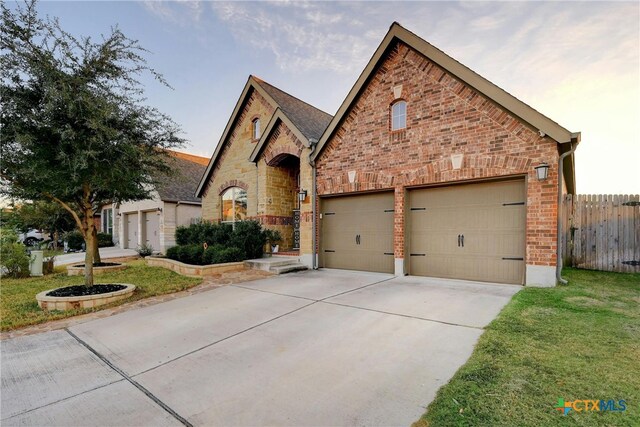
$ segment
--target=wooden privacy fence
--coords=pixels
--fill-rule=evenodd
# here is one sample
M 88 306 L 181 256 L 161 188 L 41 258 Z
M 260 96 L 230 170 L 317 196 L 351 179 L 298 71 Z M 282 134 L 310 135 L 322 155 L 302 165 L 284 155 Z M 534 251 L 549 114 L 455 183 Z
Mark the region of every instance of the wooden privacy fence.
M 561 244 L 564 265 L 587 269 L 621 272 L 640 272 L 640 195 L 565 195 L 563 207 L 563 232 Z

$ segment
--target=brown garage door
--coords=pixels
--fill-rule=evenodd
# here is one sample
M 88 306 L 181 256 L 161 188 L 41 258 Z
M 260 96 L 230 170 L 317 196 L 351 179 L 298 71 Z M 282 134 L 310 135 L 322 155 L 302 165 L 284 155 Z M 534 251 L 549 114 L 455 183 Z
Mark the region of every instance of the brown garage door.
M 409 234 L 410 274 L 416 275 L 519 284 L 524 283 L 525 221 L 525 190 L 524 181 L 494 182 L 415 190 L 409 191 Z
M 327 268 L 334 268 L 392 273 L 394 269 L 393 242 L 394 218 L 394 193 L 377 193 L 371 194 L 339 197 L 322 199 L 321 204 L 322 217 L 321 222 L 322 231 L 321 246 L 321 265 Z

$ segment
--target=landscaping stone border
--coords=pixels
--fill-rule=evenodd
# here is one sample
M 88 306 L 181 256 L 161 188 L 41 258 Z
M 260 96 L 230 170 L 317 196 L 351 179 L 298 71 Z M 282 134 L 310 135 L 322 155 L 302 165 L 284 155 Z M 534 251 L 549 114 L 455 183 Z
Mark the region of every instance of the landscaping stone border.
M 46 311 L 55 310 L 67 310 L 83 308 L 91 308 L 127 298 L 132 295 L 136 287 L 135 285 L 120 283 L 114 283 L 114 284 L 126 286 L 127 288 L 117 291 L 94 295 L 62 297 L 49 296 L 46 294 L 56 289 L 50 289 L 39 293 L 36 296 L 40 308 Z
M 225 272 L 238 271 L 245 269 L 245 265 L 244 262 L 236 262 L 205 265 L 192 265 L 173 260 L 167 258 L 155 257 L 145 257 L 148 266 L 157 267 L 161 267 L 169 269 L 179 274 L 190 277 L 205 277 L 218 275 Z
M 93 267 L 93 272 L 94 276 L 104 274 L 111 272 L 120 271 L 126 269 L 127 265 L 123 263 L 118 265 Z M 84 276 L 84 264 L 76 264 L 74 265 L 67 265 L 67 272 L 68 276 Z M 114 262 L 109 260 L 103 262 Z

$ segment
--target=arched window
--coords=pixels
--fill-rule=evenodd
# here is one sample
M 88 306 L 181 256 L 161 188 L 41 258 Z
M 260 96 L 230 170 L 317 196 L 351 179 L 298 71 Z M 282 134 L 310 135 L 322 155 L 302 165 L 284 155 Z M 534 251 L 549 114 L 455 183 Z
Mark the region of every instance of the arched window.
M 402 100 L 392 103 L 391 110 L 391 131 L 400 130 L 406 128 L 406 102 Z
M 252 135 L 254 140 L 260 139 L 261 133 L 260 124 L 260 120 L 259 118 L 255 118 L 252 122 Z
M 237 187 L 230 187 L 221 195 L 222 203 L 222 222 L 233 223 L 246 219 L 247 213 L 247 193 L 244 189 Z

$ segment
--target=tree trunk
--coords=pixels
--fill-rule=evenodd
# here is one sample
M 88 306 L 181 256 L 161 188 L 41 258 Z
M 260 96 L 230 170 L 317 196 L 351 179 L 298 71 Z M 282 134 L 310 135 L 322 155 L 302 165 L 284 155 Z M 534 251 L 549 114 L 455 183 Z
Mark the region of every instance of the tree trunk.
M 84 268 L 85 286 L 93 286 L 94 282 L 93 270 L 94 258 L 94 251 L 92 250 L 95 238 L 93 231 L 94 228 L 91 224 L 86 231 L 84 236 L 86 249 L 85 252 L 85 263 Z
M 95 253 L 94 247 L 95 249 L 97 246 L 97 232 L 93 217 L 93 211 L 88 204 L 84 211 L 84 216 L 82 219 L 83 225 L 82 230 L 85 243 L 85 264 L 84 268 L 85 286 L 93 286 L 94 284 L 93 265 L 95 261 L 94 257 Z
M 94 224 L 93 231 L 93 244 L 92 248 L 93 252 L 94 263 L 100 263 L 101 259 L 99 251 L 99 244 L 97 234 L 97 230 Z

